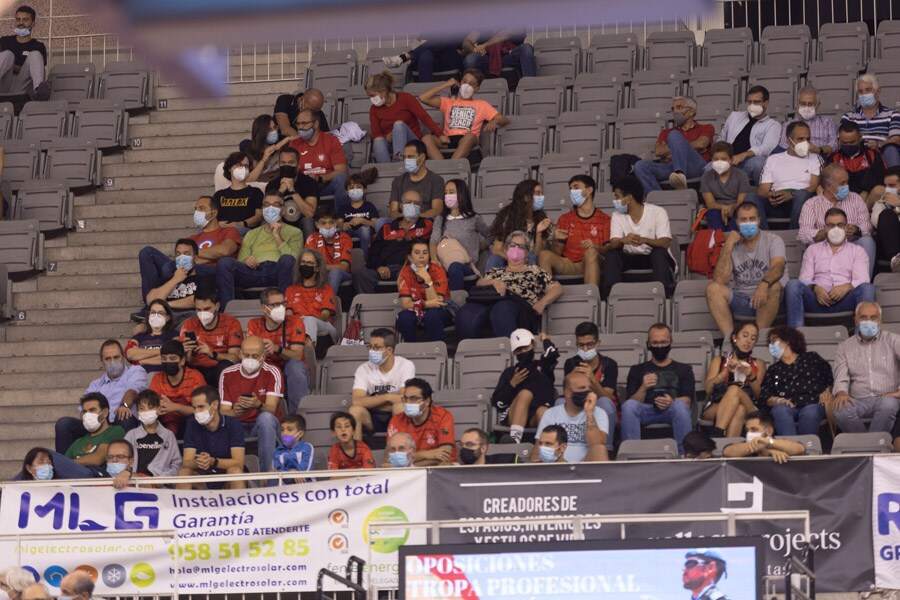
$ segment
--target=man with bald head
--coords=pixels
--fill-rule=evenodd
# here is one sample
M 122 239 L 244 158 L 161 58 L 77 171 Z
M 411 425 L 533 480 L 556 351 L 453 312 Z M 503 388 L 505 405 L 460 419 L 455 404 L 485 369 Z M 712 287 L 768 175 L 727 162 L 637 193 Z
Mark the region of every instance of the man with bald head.
M 66 597 L 72 600 L 91 600 L 94 589 L 94 582 L 90 575 L 84 571 L 76 570 L 63 577 L 60 583 L 60 597 Z
M 389 438 L 386 446 L 383 467 L 390 468 L 404 468 L 414 466 L 416 451 L 416 447 L 415 442 L 409 434 L 404 432 L 398 432 Z
M 566 376 L 564 383 L 564 401 L 545 411 L 537 428 L 536 439 L 540 438 L 541 432 L 546 428 L 553 425 L 559 426 L 566 430 L 568 440 L 564 455 L 565 462 L 588 462 L 609 460 L 606 445 L 611 439 L 609 418 L 606 411 L 598 405 L 598 397 L 592 390 L 590 378 L 585 373 L 573 371 Z M 531 457 L 532 462 L 541 462 L 538 444 L 536 444 Z M 607 398 L 602 399 L 607 402 L 612 402 Z
M 267 471 L 271 469 L 273 454 L 276 446 L 280 428 L 280 403 L 283 396 L 283 377 L 278 367 L 265 362 L 265 344 L 262 338 L 255 336 L 247 336 L 242 342 L 240 352 L 241 362 L 225 369 L 221 375 L 219 385 L 219 394 L 221 398 L 221 415 L 237 418 L 242 424 L 246 435 L 258 438 L 258 454 L 262 471 Z
M 24 589 L 21 595 L 21 600 L 53 600 L 51 596 L 44 585 L 40 583 L 33 583 Z
M 326 130 L 321 129 L 320 116 L 322 112 L 309 109 L 299 111 L 295 123 L 298 133 L 288 146 L 299 152 L 300 160 L 298 171 L 312 178 L 317 182 L 320 195 L 334 195 L 336 213 L 350 201 L 345 188 L 345 184 L 349 171 L 345 152 L 338 138 Z
M 284 94 L 278 96 L 272 113 L 280 132 L 283 137 L 296 136 L 295 122 L 300 111 L 306 109 L 314 110 L 320 113 L 319 122 L 322 131 L 329 131 L 329 125 L 327 119 L 322 111 L 324 104 L 324 95 L 322 91 L 315 88 L 311 88 L 305 91 L 295 94 Z

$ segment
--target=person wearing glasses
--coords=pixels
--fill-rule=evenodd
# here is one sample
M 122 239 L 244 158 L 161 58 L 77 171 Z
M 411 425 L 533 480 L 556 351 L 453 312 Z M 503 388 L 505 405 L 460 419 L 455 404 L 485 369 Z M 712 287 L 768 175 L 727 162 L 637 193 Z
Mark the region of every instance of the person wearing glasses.
M 122 489 L 126 487 L 133 473 L 135 454 L 134 448 L 132 444 L 124 439 L 118 439 L 109 443 L 106 454 L 106 470 L 109 476 L 113 478 L 113 487 L 117 489 Z
M 405 382 L 405 387 L 402 395 L 403 413 L 395 414 L 388 425 L 387 433 L 389 438 L 398 433 L 408 433 L 415 443 L 414 466 L 446 466 L 457 462 L 457 451 L 455 443 L 454 418 L 450 412 L 433 403 L 433 391 L 431 386 L 425 379 L 413 378 Z
M 598 397 L 597 405 L 606 412 L 609 419 L 609 432 L 614 431 L 616 426 L 618 401 L 617 394 L 618 372 L 618 364 L 613 358 L 599 354 L 599 347 L 600 343 L 598 326 L 594 322 L 586 321 L 576 326 L 575 333 L 577 354 L 567 359 L 564 364 L 563 371 L 565 377 L 573 372 L 583 374 L 589 377 L 591 391 Z M 610 434 L 607 447 L 611 449 L 612 436 Z
M 471 428 L 462 433 L 458 446 L 459 465 L 472 465 L 519 464 L 520 453 L 500 453 L 488 454 L 489 444 L 489 436 L 484 430 L 477 428 Z
M 297 136 L 288 145 L 297 150 L 300 156 L 299 172 L 311 177 L 317 182 L 320 196 L 331 195 L 335 197 L 335 207 L 338 211 L 350 202 L 345 186 L 349 171 L 346 156 L 341 143 L 333 134 L 320 129 L 320 111 L 305 109 L 300 111 L 295 121 Z
M 691 600 L 727 600 L 727 597 L 717 588 L 716 583 L 727 573 L 726 562 L 721 553 L 715 549 L 697 549 L 688 552 L 685 556 L 686 560 L 684 564 L 682 577 L 684 588 L 692 592 Z

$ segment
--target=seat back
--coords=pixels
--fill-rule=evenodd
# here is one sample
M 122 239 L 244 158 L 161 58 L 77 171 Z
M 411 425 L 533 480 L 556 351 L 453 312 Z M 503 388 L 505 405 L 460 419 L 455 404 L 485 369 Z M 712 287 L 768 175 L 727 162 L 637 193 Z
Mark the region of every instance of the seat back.
M 723 29 L 710 29 L 706 31 L 702 50 L 701 65 L 709 67 L 723 67 L 731 69 L 737 69 L 744 72 L 749 71 L 753 58 L 754 41 L 752 31 L 748 26 L 743 28 Z
M 35 271 L 42 270 L 43 244 L 43 237 L 40 232 L 40 223 L 36 220 L 0 221 L 0 263 L 4 264 L 9 275 L 26 274 Z
M 2 175 L 4 182 L 8 182 L 14 192 L 18 190 L 24 182 L 34 179 L 39 175 L 40 151 L 38 142 L 26 141 L 5 141 L 3 145 L 4 155 L 4 162 Z
M 580 38 L 574 36 L 561 38 L 542 38 L 535 41 L 534 48 L 534 55 L 538 76 L 560 76 L 564 77 L 567 85 L 571 85 L 577 75 L 582 69 L 582 57 L 581 50 L 582 46 Z
M 606 73 L 630 77 L 638 67 L 641 59 L 641 47 L 637 33 L 622 33 L 593 35 L 588 50 L 587 65 L 592 73 Z
M 469 183 L 471 175 L 471 168 L 468 158 L 461 158 L 457 159 L 427 160 L 427 168 L 431 171 L 441 176 L 445 182 L 451 179 L 460 178 Z
M 821 441 L 818 435 L 814 434 L 809 434 L 805 435 L 781 436 L 781 439 L 790 440 L 800 443 L 806 448 L 806 455 L 813 456 L 821 456 L 823 452 Z
M 124 104 L 120 100 L 110 99 L 90 99 L 79 102 L 76 109 L 73 124 L 73 137 L 95 138 L 100 149 L 124 148 L 127 144 L 127 117 Z
M 497 131 L 497 155 L 502 156 L 520 156 L 529 159 L 531 165 L 537 165 L 547 148 L 549 136 L 549 120 L 546 116 L 526 116 L 510 117 L 510 123 Z
M 623 440 L 619 448 L 616 459 L 618 461 L 647 460 L 674 459 L 679 458 L 678 450 L 676 441 L 671 438 L 655 439 Z
M 366 340 L 373 330 L 379 328 L 393 329 L 396 324 L 396 317 L 400 310 L 399 297 L 395 294 L 375 293 L 377 294 L 359 294 L 354 297 L 350 307 L 349 314 L 354 315 L 358 306 L 361 310 L 360 316 L 363 326 L 363 335 Z
M 307 87 L 315 87 L 324 91 L 327 90 L 336 92 L 339 97 L 351 87 L 356 81 L 356 75 L 358 58 L 355 49 L 325 51 L 314 53 L 308 69 L 307 68 L 306 83 Z
M 645 66 L 647 70 L 656 71 L 678 71 L 684 73 L 689 73 L 693 67 L 696 50 L 696 40 L 693 31 L 654 31 L 648 35 L 645 46 Z
M 887 20 L 878 24 L 877 31 L 875 38 L 875 56 L 878 59 L 895 59 L 900 58 L 900 20 L 887 21 Z M 873 71 L 879 74 L 880 76 L 880 71 Z
M 751 71 L 748 83 L 749 87 L 760 85 L 766 88 L 769 92 L 769 111 L 773 116 L 778 117 L 791 113 L 796 109 L 796 99 L 799 86 L 797 67 L 767 64 L 769 65 L 755 65 Z
M 396 345 L 396 355 L 412 361 L 415 365 L 416 377 L 426 379 L 435 391 L 443 389 L 447 383 L 447 363 L 448 351 L 445 342 L 401 342 Z
M 488 338 L 484 339 L 468 339 L 460 341 L 457 350 L 453 363 L 453 387 L 460 389 L 492 389 L 496 386 L 500 373 L 506 368 L 512 365 L 512 355 L 508 338 Z
M 399 89 L 403 88 L 408 74 L 409 62 L 405 62 L 398 67 L 387 67 L 384 63 L 382 59 L 387 56 L 395 56 L 407 51 L 406 47 L 373 47 L 368 50 L 359 79 L 359 84 L 364 84 L 368 76 L 380 73 L 384 71 L 388 71 L 394 76 L 394 88 Z
M 404 87 L 404 91 L 416 97 L 423 93 L 435 85 L 435 82 L 409 82 Z M 422 103 L 422 107 L 440 127 L 443 121 L 443 115 L 440 110 L 436 109 Z M 450 97 L 450 89 L 448 88 L 439 92 L 436 96 L 437 98 L 444 97 Z
M 847 339 L 849 335 L 848 330 L 845 325 L 830 325 L 808 326 L 800 327 L 799 331 L 804 334 L 806 341 L 808 351 L 815 351 L 827 361 L 833 363 L 836 356 L 837 348 L 840 343 Z
M 454 422 L 454 434 L 457 440 L 458 440 L 462 432 L 472 428 L 476 428 L 484 430 L 488 428 L 489 422 L 489 405 L 486 403 L 478 406 L 471 405 L 444 407 L 452 414 Z
M 510 198 L 511 194 L 505 196 L 484 198 L 480 197 L 473 198 L 473 207 L 476 213 L 482 217 L 487 227 L 490 228 L 500 211 L 511 202 Z
M 344 97 L 341 107 L 341 123 L 355 122 L 365 131 L 371 133 L 370 109 L 372 108 L 371 102 L 364 89 L 359 86 L 354 86 Z M 364 140 L 368 143 L 370 139 Z
M 709 364 L 715 351 L 714 337 L 710 331 L 693 331 L 691 332 L 674 332 L 672 336 L 672 348 L 670 356 L 675 361 L 691 365 L 694 374 L 695 384 L 695 390 L 699 391 L 704 389 L 705 380 Z
M 889 323 L 900 322 L 900 274 L 894 273 L 879 273 L 874 280 L 874 284 L 876 288 L 876 300 L 882 308 L 882 322 Z
M 367 186 L 366 191 L 366 199 L 374 205 L 378 211 L 380 217 L 389 217 L 390 214 L 389 207 L 392 184 L 397 175 L 383 172 L 379 164 L 379 174 L 375 181 Z
M 21 220 L 37 220 L 40 224 L 40 231 L 45 232 L 73 228 L 74 204 L 74 197 L 65 181 L 57 180 L 32 180 L 24 182 L 17 195 L 16 199 L 15 218 Z
M 566 153 L 564 154 L 547 154 L 542 158 L 538 172 L 538 179 L 541 183 L 544 195 L 548 201 L 566 200 L 570 197 L 568 180 L 576 174 L 592 175 L 592 165 L 591 156 L 574 153 Z
M 836 436 L 833 443 L 830 455 L 858 454 L 865 453 L 881 454 L 879 453 L 892 453 L 892 439 L 890 433 L 884 432 L 868 432 L 864 433 L 841 433 Z
M 528 77 L 521 78 L 517 87 L 514 98 L 514 114 L 527 115 L 557 116 L 563 111 L 565 96 L 566 78 L 560 75 Z
M 717 326 L 710 312 L 706 297 L 706 289 L 709 284 L 709 280 L 682 280 L 677 283 L 673 296 L 673 313 L 672 318 L 673 328 L 675 332 L 692 331 L 717 331 Z
M 326 356 L 319 365 L 319 372 L 317 377 L 320 392 L 324 394 L 344 394 L 348 395 L 352 392 L 356 369 L 363 363 L 368 360 L 368 349 L 364 346 L 351 346 L 333 345 L 328 350 Z M 305 397 L 300 407 L 305 408 Z
M 41 144 L 41 148 L 47 152 L 45 174 L 47 178 L 60 179 L 66 180 L 70 188 L 84 188 L 99 185 L 99 167 L 101 160 L 101 155 L 96 140 L 87 138 L 67 138 Z
M 515 156 L 507 157 L 499 157 L 492 156 L 483 158 L 476 177 L 475 190 L 476 196 L 484 198 L 511 198 L 515 187 L 519 182 L 532 177 L 530 163 L 524 158 Z M 480 214 L 481 210 L 476 210 Z
M 665 112 L 660 110 L 631 108 L 621 110 L 617 116 L 616 123 L 614 147 L 624 152 L 636 155 L 643 159 L 649 159 L 660 132 L 666 124 Z
M 151 80 L 149 72 L 136 63 L 124 61 L 115 61 L 106 63 L 104 72 L 99 75 L 98 98 L 121 100 L 127 110 L 132 111 L 152 107 L 151 89 Z
M 543 330 L 550 335 L 560 335 L 569 334 L 574 331 L 576 326 L 583 321 L 589 321 L 595 323 L 600 323 L 601 317 L 601 304 L 599 290 L 596 284 L 564 285 L 564 292 L 562 296 L 552 303 L 544 313 L 543 318 L 544 323 Z
M 488 456 L 495 455 L 511 454 L 517 457 L 516 463 L 525 463 L 529 462 L 533 446 L 531 443 L 520 443 L 518 444 L 509 443 L 505 444 L 490 444 L 486 453 Z
M 629 107 L 635 108 L 650 109 L 666 112 L 671 108 L 673 97 L 681 95 L 681 85 L 684 75 L 677 71 L 658 72 L 654 71 L 643 71 L 635 74 L 631 84 L 631 91 L 629 99 Z
M 607 120 L 604 114 L 594 111 L 570 111 L 562 114 L 557 121 L 555 132 L 554 148 L 557 153 L 582 153 L 600 157 L 608 146 L 607 137 Z
M 817 60 L 836 64 L 851 64 L 860 67 L 864 67 L 869 56 L 869 31 L 865 22 L 851 22 L 849 23 L 824 23 L 819 29 L 817 41 Z
M 47 79 L 51 89 L 51 100 L 68 102 L 71 108 L 80 101 L 93 97 L 96 78 L 96 66 L 92 61 L 83 63 L 57 64 L 50 69 Z
M 25 104 L 19 117 L 17 131 L 19 139 L 38 142 L 50 142 L 66 136 L 68 132 L 67 127 L 68 103 L 64 101 L 49 101 L 45 102 L 33 101 Z
M 785 255 L 786 267 L 790 278 L 795 279 L 799 276 L 803 253 L 805 249 L 803 244 L 797 238 L 798 230 L 771 230 L 770 233 L 774 234 L 783 239 L 785 247 Z
M 323 394 L 321 395 L 307 395 L 302 400 L 298 412 L 304 416 L 306 421 L 304 440 L 318 449 L 322 448 L 326 450 L 326 460 L 327 458 L 327 450 L 335 441 L 330 428 L 330 418 L 333 413 L 340 411 L 348 412 L 352 403 L 349 394 Z
M 612 121 L 624 104 L 623 79 L 621 75 L 612 75 L 605 73 L 582 73 L 576 79 L 573 89 L 572 100 L 573 110 L 594 112 L 604 116 L 608 121 Z
M 650 324 L 664 321 L 665 290 L 660 282 L 639 282 L 631 283 L 621 282 L 613 286 L 608 300 L 607 325 L 606 330 L 610 333 L 645 333 Z
M 734 69 L 707 67 L 701 67 L 694 70 L 688 88 L 688 95 L 697 102 L 697 118 L 702 122 L 707 122 L 722 115 L 726 116 L 734 109 L 737 104 L 741 86 L 741 71 Z
M 451 412 L 454 418 L 454 429 L 455 437 L 458 441 L 466 430 L 472 428 L 487 429 L 490 406 L 491 389 L 465 389 L 463 390 L 443 390 L 435 392 L 433 400 L 435 404 Z
M 808 66 L 811 56 L 811 34 L 808 26 L 803 24 L 783 26 L 772 25 L 764 28 L 760 38 L 760 62 L 764 64 L 792 65 L 804 69 Z
M 816 88 L 818 98 L 821 103 L 820 110 L 821 114 L 829 114 L 833 115 L 842 114 L 851 108 L 855 86 L 856 72 L 843 70 L 837 72 L 809 74 L 807 82 Z
M 0 140 L 11 140 L 14 134 L 15 116 L 14 107 L 11 102 L 2 102 L 0 105 Z

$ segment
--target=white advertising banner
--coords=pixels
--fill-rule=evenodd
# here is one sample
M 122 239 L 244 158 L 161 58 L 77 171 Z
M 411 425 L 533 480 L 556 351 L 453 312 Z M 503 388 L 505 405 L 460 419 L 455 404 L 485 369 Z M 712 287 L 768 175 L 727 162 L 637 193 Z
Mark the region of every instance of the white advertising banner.
M 873 466 L 872 521 L 876 588 L 900 589 L 900 455 L 880 455 L 874 457 Z
M 424 544 L 425 532 L 394 527 L 368 535 L 368 523 L 423 521 L 426 517 L 426 471 L 418 470 L 394 470 L 383 476 L 357 477 L 278 487 L 237 490 L 184 491 L 167 489 L 131 488 L 119 491 L 105 487 L 50 487 L 18 485 L 4 487 L 0 507 L 0 536 L 21 536 L 20 540 L 0 537 L 0 555 L 32 571 L 54 593 L 64 575 L 74 570 L 85 570 L 95 578 L 98 595 L 167 594 L 177 585 L 180 593 L 243 593 L 315 591 L 317 574 L 323 567 L 343 576 L 348 557 L 354 554 L 367 562 L 363 584 L 389 588 L 398 586 L 397 548 L 404 544 Z M 33 534 L 62 534 L 57 538 L 28 538 Z M 177 543 L 166 540 L 166 531 L 177 532 Z M 143 537 L 157 530 L 160 537 Z M 140 532 L 141 537 L 129 537 L 129 532 Z M 78 534 L 91 534 L 79 540 Z

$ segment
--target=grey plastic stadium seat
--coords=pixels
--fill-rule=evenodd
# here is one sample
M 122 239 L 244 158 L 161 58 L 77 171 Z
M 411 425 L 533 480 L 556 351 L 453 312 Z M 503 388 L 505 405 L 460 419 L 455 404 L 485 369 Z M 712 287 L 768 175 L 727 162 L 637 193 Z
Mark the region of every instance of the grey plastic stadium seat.
M 12 139 L 14 132 L 15 117 L 13 104 L 10 102 L 2 102 L 0 105 L 0 139 L 5 140 Z
M 768 111 L 774 117 L 780 117 L 796 110 L 796 98 L 799 87 L 798 68 L 792 65 L 778 64 L 766 64 L 762 65 L 755 65 L 751 70 L 748 82 L 748 88 L 757 85 L 762 85 L 768 90 L 770 95 Z
M 815 351 L 827 361 L 831 362 L 835 359 L 837 346 L 848 338 L 849 334 L 847 327 L 843 325 L 822 325 L 818 326 L 808 325 L 809 326 L 799 327 L 799 331 L 804 334 L 806 341 L 808 351 Z
M 577 325 L 584 321 L 599 323 L 601 318 L 601 304 L 599 290 L 595 284 L 566 285 L 563 295 L 550 305 L 543 315 L 543 330 L 550 335 L 560 335 L 572 333 Z
M 19 220 L 15 221 L 0 221 L 0 263 L 5 264 L 8 275 L 21 275 L 43 270 L 43 254 L 44 236 L 40 232 L 40 223 L 36 220 Z
M 665 292 L 663 285 L 658 282 L 621 282 L 613 285 L 607 304 L 606 330 L 610 333 L 638 333 L 645 334 L 650 325 L 664 320 Z
M 725 447 L 734 444 L 742 443 L 746 441 L 746 438 L 742 437 L 724 437 L 722 438 L 712 438 L 716 445 L 716 447 L 713 453 L 713 457 L 722 457 Z
M 239 320 L 244 331 L 246 331 L 247 325 L 251 319 L 261 316 L 261 309 L 259 300 L 253 299 L 238 299 L 236 298 L 228 302 L 224 312 Z
M 816 88 L 818 98 L 821 103 L 818 113 L 829 115 L 840 115 L 852 108 L 853 97 L 855 88 L 855 81 L 858 74 L 855 70 L 849 71 L 844 68 L 835 68 L 828 70 L 821 68 L 813 70 L 814 66 L 822 63 L 812 63 L 807 79 L 808 83 Z
M 877 32 L 875 38 L 875 57 L 879 59 L 889 58 L 895 60 L 900 58 L 900 20 L 887 20 L 879 23 L 877 27 Z M 879 71 L 874 72 L 879 73 Z
M 341 106 L 341 122 L 355 122 L 365 131 L 371 133 L 370 120 L 370 111 L 372 105 L 369 97 L 361 86 L 354 86 L 343 98 Z M 368 142 L 372 139 L 367 137 L 364 140 Z
M 568 200 L 570 196 L 568 180 L 576 174 L 592 175 L 592 157 L 586 154 L 570 153 L 563 154 L 547 154 L 542 158 L 538 172 L 538 179 L 541 183 L 544 195 L 548 201 L 553 202 L 561 199 Z
M 900 274 L 894 273 L 880 273 L 875 276 L 874 283 L 876 290 L 876 299 L 882 308 L 882 322 L 900 322 Z
M 511 198 L 515 186 L 520 182 L 532 176 L 530 163 L 526 158 L 514 156 L 504 157 L 490 156 L 483 159 L 479 167 L 475 183 L 475 194 L 480 197 L 489 198 Z
M 459 440 L 465 430 L 474 427 L 485 430 L 490 408 L 490 399 L 493 389 L 462 389 L 460 390 L 445 390 L 435 391 L 433 399 L 435 404 L 451 412 L 454 417 L 455 438 Z
M 771 230 L 770 233 L 774 234 L 781 238 L 785 245 L 785 253 L 786 267 L 790 278 L 795 279 L 799 276 L 800 269 L 802 262 L 802 258 L 805 248 L 803 244 L 797 239 L 798 230 Z
M 355 83 L 358 58 L 356 51 L 352 49 L 317 52 L 313 54 L 305 79 L 307 87 L 313 87 L 323 90 L 329 90 L 337 92 L 339 96 L 346 91 Z
M 667 111 L 671 108 L 672 98 L 681 94 L 684 75 L 677 71 L 642 71 L 634 74 L 631 84 L 631 91 L 629 99 L 629 106 L 633 108 L 654 109 L 662 111 Z
M 812 434 L 805 435 L 785 436 L 778 436 L 782 439 L 795 441 L 803 445 L 806 450 L 806 455 L 813 456 L 821 456 L 823 452 L 821 441 L 818 435 Z
M 542 38 L 535 41 L 534 46 L 534 56 L 537 67 L 537 76 L 558 75 L 564 77 L 567 85 L 571 85 L 578 73 L 582 72 L 582 55 L 581 51 L 582 45 L 579 37 L 564 37 L 562 38 Z
M 759 53 L 761 63 L 770 64 L 791 65 L 805 69 L 810 62 L 812 51 L 812 37 L 808 26 L 803 24 L 780 26 L 773 25 L 765 27 L 760 37 Z
M 671 438 L 663 438 L 661 439 L 652 439 L 624 440 L 619 447 L 616 459 L 618 461 L 647 460 L 654 460 L 675 459 L 679 458 L 678 450 L 676 441 Z
M 388 68 L 384 63 L 382 59 L 386 56 L 395 56 L 406 52 L 408 49 L 404 47 L 373 47 L 368 50 L 365 60 L 362 66 L 362 70 L 359 82 L 364 84 L 368 76 L 381 73 L 384 71 L 390 71 L 393 76 L 395 81 L 394 85 L 395 89 L 403 88 L 407 78 L 407 74 L 410 62 L 405 62 L 398 67 Z
M 701 64 L 706 67 L 722 67 L 746 72 L 750 69 L 753 59 L 754 42 L 752 31 L 748 26 L 743 28 L 723 29 L 710 29 L 706 31 L 703 45 L 701 51 Z
M 476 197 L 472 199 L 475 212 L 482 217 L 488 228 L 490 228 L 499 212 L 510 203 L 511 193 L 505 196 L 485 197 Z
M 96 65 L 90 61 L 84 63 L 56 64 L 50 70 L 47 79 L 51 89 L 51 100 L 68 102 L 70 109 L 74 109 L 75 105 L 79 102 L 93 97 L 96 80 Z
M 602 155 L 608 146 L 607 137 L 607 119 L 604 113 L 593 111 L 569 111 L 561 114 L 556 123 L 554 146 L 556 153 L 584 153 L 598 157 Z
M 696 212 L 699 207 L 699 201 L 697 191 L 693 189 L 689 188 L 684 190 L 655 190 L 650 192 L 645 198 L 645 202 L 668 208 L 672 206 L 689 206 Z
M 582 73 L 576 78 L 573 90 L 573 111 L 588 111 L 605 116 L 608 120 L 612 121 L 624 104 L 623 77 L 617 74 L 599 73 Z
M 510 444 L 490 444 L 486 453 L 489 456 L 495 455 L 512 454 L 516 456 L 518 463 L 522 463 L 529 462 L 531 453 L 534 445 L 530 443 Z
M 333 345 L 328 350 L 326 356 L 320 363 L 318 376 L 319 386 L 319 391 L 324 394 L 351 394 L 356 368 L 361 364 L 368 360 L 368 351 L 366 346 L 353 346 Z M 301 410 L 305 407 L 305 398 L 301 403 Z
M 717 326 L 710 313 L 706 297 L 706 289 L 711 280 L 705 279 L 699 280 L 682 280 L 677 283 L 673 296 L 673 311 L 672 320 L 673 330 L 677 332 L 684 331 L 717 331 Z
M 16 197 L 14 214 L 17 220 L 37 220 L 40 224 L 41 232 L 55 231 L 74 228 L 74 197 L 65 181 L 55 180 L 32 180 L 24 182 Z
M 303 440 L 316 447 L 325 449 L 327 458 L 327 450 L 335 442 L 329 426 L 330 416 L 335 412 L 342 411 L 347 413 L 351 405 L 350 394 L 326 394 L 320 395 L 310 394 L 303 398 L 297 412 L 303 415 L 306 420 L 306 432 Z
M 454 425 L 454 436 L 458 439 L 462 432 L 471 428 L 487 429 L 489 422 L 489 409 L 486 403 L 484 406 L 456 406 L 444 407 L 453 415 Z
M 496 154 L 500 156 L 519 156 L 528 158 L 532 165 L 537 165 L 548 147 L 549 133 L 549 128 L 553 120 L 546 116 L 526 115 L 514 115 L 509 118 L 511 123 L 497 130 L 497 141 Z
M 562 75 L 551 75 L 553 76 L 525 77 L 520 79 L 515 93 L 513 113 L 519 115 L 543 115 L 558 116 L 564 108 L 566 80 Z
M 689 74 L 694 65 L 694 59 L 696 52 L 696 39 L 693 31 L 658 31 L 650 33 L 647 38 L 645 46 L 645 66 L 647 70 L 668 72 L 677 71 Z
M 503 82 L 504 86 L 495 85 L 487 87 L 480 87 L 476 97 L 485 101 L 496 109 L 502 114 L 509 114 L 509 95 L 508 84 L 505 79 L 501 78 L 485 80 L 482 85 L 485 86 L 490 82 Z
M 850 23 L 825 23 L 819 28 L 817 42 L 817 60 L 834 64 L 851 64 L 864 67 L 869 56 L 869 31 L 865 22 L 852 22 Z
M 593 35 L 588 49 L 587 62 L 588 70 L 593 73 L 606 73 L 623 76 L 630 78 L 640 63 L 641 57 L 641 48 L 638 36 L 635 32 Z
M 900 61 L 888 59 L 894 64 L 891 71 L 875 71 L 870 66 L 869 73 L 875 72 L 877 75 L 882 96 L 885 100 L 881 103 L 896 110 L 900 110 Z M 881 61 L 886 59 L 877 59 Z
M 95 138 L 100 149 L 124 148 L 127 144 L 127 129 L 128 121 L 124 105 L 120 100 L 114 100 L 91 99 L 81 101 L 77 106 L 73 123 L 72 135 L 76 137 Z
M 485 339 L 466 339 L 459 342 L 453 364 L 453 387 L 457 389 L 494 389 L 501 373 L 507 367 L 512 365 L 513 360 L 508 338 L 487 338 Z
M 13 191 L 18 190 L 24 182 L 35 178 L 39 175 L 40 159 L 40 151 L 38 143 L 30 141 L 5 141 L 3 145 L 4 155 L 3 180 L 9 183 Z
M 104 72 L 100 74 L 97 97 L 104 99 L 115 99 L 123 101 L 126 110 L 134 111 L 152 107 L 152 89 L 150 73 L 140 63 L 128 61 L 114 61 L 106 63 Z
M 468 158 L 459 158 L 457 159 L 427 160 L 427 166 L 428 170 L 441 176 L 445 182 L 457 178 L 462 179 L 468 183 L 470 182 L 471 174 L 471 168 Z
M 669 217 L 671 232 L 674 239 L 678 240 L 681 245 L 686 247 L 692 237 L 691 228 L 697 214 L 697 207 L 684 204 L 664 207 Z
M 100 172 L 101 154 L 95 139 L 83 138 L 65 138 L 49 143 L 41 142 L 41 149 L 46 151 L 45 174 L 47 178 L 66 180 L 70 188 L 79 188 L 95 186 L 100 184 Z
M 660 131 L 666 126 L 666 112 L 659 110 L 630 108 L 621 110 L 616 118 L 615 139 L 613 147 L 623 152 L 637 155 L 641 158 L 648 159 L 652 158 L 652 151 L 659 136 Z
M 447 383 L 447 361 L 448 353 L 446 344 L 442 341 L 432 342 L 401 342 L 396 345 L 396 355 L 412 361 L 415 365 L 416 376 L 424 379 L 430 383 L 435 391 L 443 389 Z
M 692 74 L 688 88 L 688 96 L 692 97 L 697 103 L 697 118 L 699 122 L 706 123 L 720 116 L 726 117 L 735 107 L 738 100 L 741 84 L 741 72 L 735 69 L 730 69 L 726 67 L 698 67 Z
M 696 392 L 704 389 L 706 376 L 710 362 L 715 351 L 713 335 L 710 331 L 690 331 L 688 332 L 673 332 L 671 355 L 675 361 L 691 365 L 694 373 Z
M 357 306 L 361 306 L 361 320 L 363 324 L 363 337 L 367 340 L 373 329 L 382 328 L 394 329 L 397 315 L 401 309 L 399 299 L 396 294 L 389 294 L 377 293 L 375 294 L 359 294 L 354 297 L 350 307 L 349 314 L 355 314 Z
M 405 85 L 403 91 L 417 97 L 429 89 L 435 86 L 436 82 L 410 82 Z M 443 116 L 439 110 L 431 107 L 421 102 L 422 107 L 432 118 L 439 126 L 442 124 Z M 439 92 L 436 96 L 437 98 L 444 97 L 450 97 L 450 90 L 447 88 Z
M 45 142 L 53 141 L 65 137 L 68 132 L 67 123 L 68 103 L 64 101 L 50 101 L 44 102 L 32 101 L 25 104 L 19 116 L 16 138 L 28 141 Z
M 379 174 L 376 180 L 366 188 L 366 200 L 372 203 L 378 211 L 380 217 L 389 217 L 389 203 L 393 179 L 398 175 L 392 174 L 384 174 L 379 166 Z
M 244 464 L 245 472 L 250 473 L 260 473 L 260 461 L 258 456 L 254 454 L 245 454 Z M 250 482 L 250 487 L 256 487 L 256 482 Z
M 833 443 L 831 451 L 831 455 L 835 455 L 869 453 L 892 453 L 892 442 L 891 435 L 886 432 L 867 432 L 865 433 L 841 433 L 836 436 Z
M 4 263 L 0 262 L 0 320 L 9 320 L 12 316 L 12 281 L 9 279 L 7 267 Z

